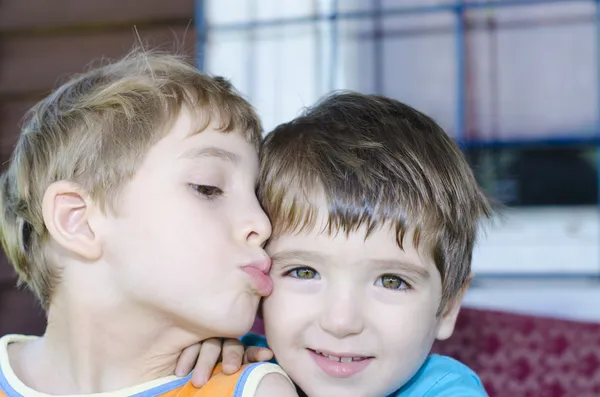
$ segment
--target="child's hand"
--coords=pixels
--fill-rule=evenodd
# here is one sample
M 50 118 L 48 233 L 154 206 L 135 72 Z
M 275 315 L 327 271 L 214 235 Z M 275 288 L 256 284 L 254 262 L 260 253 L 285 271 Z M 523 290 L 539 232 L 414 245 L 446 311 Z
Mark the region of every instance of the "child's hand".
M 254 346 L 250 346 L 244 352 L 244 347 L 240 341 L 236 339 L 226 339 L 212 338 L 186 348 L 182 353 L 177 363 L 175 374 L 178 376 L 184 376 L 194 369 L 191 381 L 192 385 L 198 388 L 202 387 L 208 380 L 221 355 L 223 373 L 228 374 L 232 374 L 238 371 L 243 363 L 245 364 L 254 362 L 267 361 L 274 357 L 270 349 Z

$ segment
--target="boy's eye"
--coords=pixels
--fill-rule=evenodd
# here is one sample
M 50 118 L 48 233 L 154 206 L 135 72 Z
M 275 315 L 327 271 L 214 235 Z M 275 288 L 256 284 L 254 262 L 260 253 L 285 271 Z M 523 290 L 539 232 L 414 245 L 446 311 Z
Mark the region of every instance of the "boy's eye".
M 190 184 L 191 187 L 198 193 L 203 196 L 207 198 L 212 198 L 219 195 L 223 193 L 223 191 L 219 188 L 215 186 Z
M 310 268 L 297 268 L 288 272 L 287 275 L 289 275 L 294 278 L 303 279 L 316 279 L 320 278 L 317 272 L 314 270 Z
M 376 281 L 376 285 L 383 287 L 387 289 L 398 290 L 405 290 L 411 288 L 401 277 L 394 275 L 388 274 L 382 276 Z

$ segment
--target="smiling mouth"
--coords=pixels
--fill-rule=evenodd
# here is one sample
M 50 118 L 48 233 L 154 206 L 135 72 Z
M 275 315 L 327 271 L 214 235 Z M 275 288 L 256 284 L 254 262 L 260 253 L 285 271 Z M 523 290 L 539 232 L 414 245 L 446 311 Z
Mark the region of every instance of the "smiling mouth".
M 332 361 L 336 362 L 345 363 L 358 362 L 362 361 L 367 360 L 374 357 L 364 356 L 337 356 L 325 353 L 321 351 L 317 350 L 309 349 L 310 350 L 314 353 L 318 355 L 322 356 Z

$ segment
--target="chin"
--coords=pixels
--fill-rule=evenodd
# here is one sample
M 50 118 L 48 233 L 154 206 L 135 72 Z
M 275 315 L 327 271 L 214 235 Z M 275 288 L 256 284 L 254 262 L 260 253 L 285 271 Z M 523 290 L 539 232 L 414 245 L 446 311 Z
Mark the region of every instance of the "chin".
M 249 332 L 254 322 L 254 316 L 244 315 L 238 315 L 230 314 L 226 320 L 226 322 L 214 323 L 213 322 L 213 326 L 216 326 L 221 329 L 214 330 L 219 337 L 228 338 L 238 338 L 243 336 Z
M 186 319 L 185 323 L 192 328 L 196 330 L 203 330 L 203 334 L 208 334 L 214 337 L 229 338 L 238 338 L 249 332 L 253 325 L 255 320 L 258 301 L 254 302 L 248 299 L 241 300 L 235 299 L 226 304 L 221 301 L 222 305 L 210 307 L 209 311 L 197 310 L 193 313 L 188 312 L 182 317 Z
M 240 337 L 248 333 L 251 329 L 254 324 L 255 320 L 255 315 L 251 315 L 253 316 L 247 316 L 247 318 L 243 318 L 243 320 L 240 318 L 241 321 L 238 323 L 235 331 L 239 336 Z
M 237 339 L 245 335 L 250 331 L 252 324 L 246 326 L 237 326 L 228 327 L 227 329 L 215 330 L 216 336 L 224 338 L 232 338 Z
M 255 321 L 258 309 L 259 299 L 252 299 L 243 303 L 239 302 L 227 313 L 226 320 L 230 325 L 232 329 L 235 329 L 243 335 L 247 333 L 252 327 Z
M 310 389 L 312 388 L 302 389 L 305 396 L 316 397 L 346 397 L 350 395 L 354 397 L 372 397 L 365 394 L 362 394 L 358 391 L 359 394 L 355 394 L 358 390 L 352 390 L 350 394 L 348 390 L 341 390 L 336 388 L 330 389 L 325 390 L 321 388 L 318 388 L 315 390 Z

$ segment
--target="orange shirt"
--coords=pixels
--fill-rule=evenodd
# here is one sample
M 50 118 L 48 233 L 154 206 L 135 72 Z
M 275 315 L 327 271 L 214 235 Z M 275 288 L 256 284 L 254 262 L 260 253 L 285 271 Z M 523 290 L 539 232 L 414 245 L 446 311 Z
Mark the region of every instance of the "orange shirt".
M 287 377 L 281 368 L 275 364 L 269 363 L 254 363 L 243 367 L 236 374 L 226 375 L 221 372 L 221 366 L 218 365 L 208 383 L 200 389 L 193 387 L 190 380 L 191 375 L 184 378 L 179 378 L 172 376 L 114 392 L 82 395 L 72 395 L 67 397 L 250 397 L 254 396 L 260 380 L 269 373 L 279 373 Z M 9 365 L 7 347 L 9 343 L 25 340 L 30 338 L 17 335 L 8 335 L 0 338 L 0 397 L 57 397 L 47 394 L 38 392 L 24 385 L 15 375 Z

